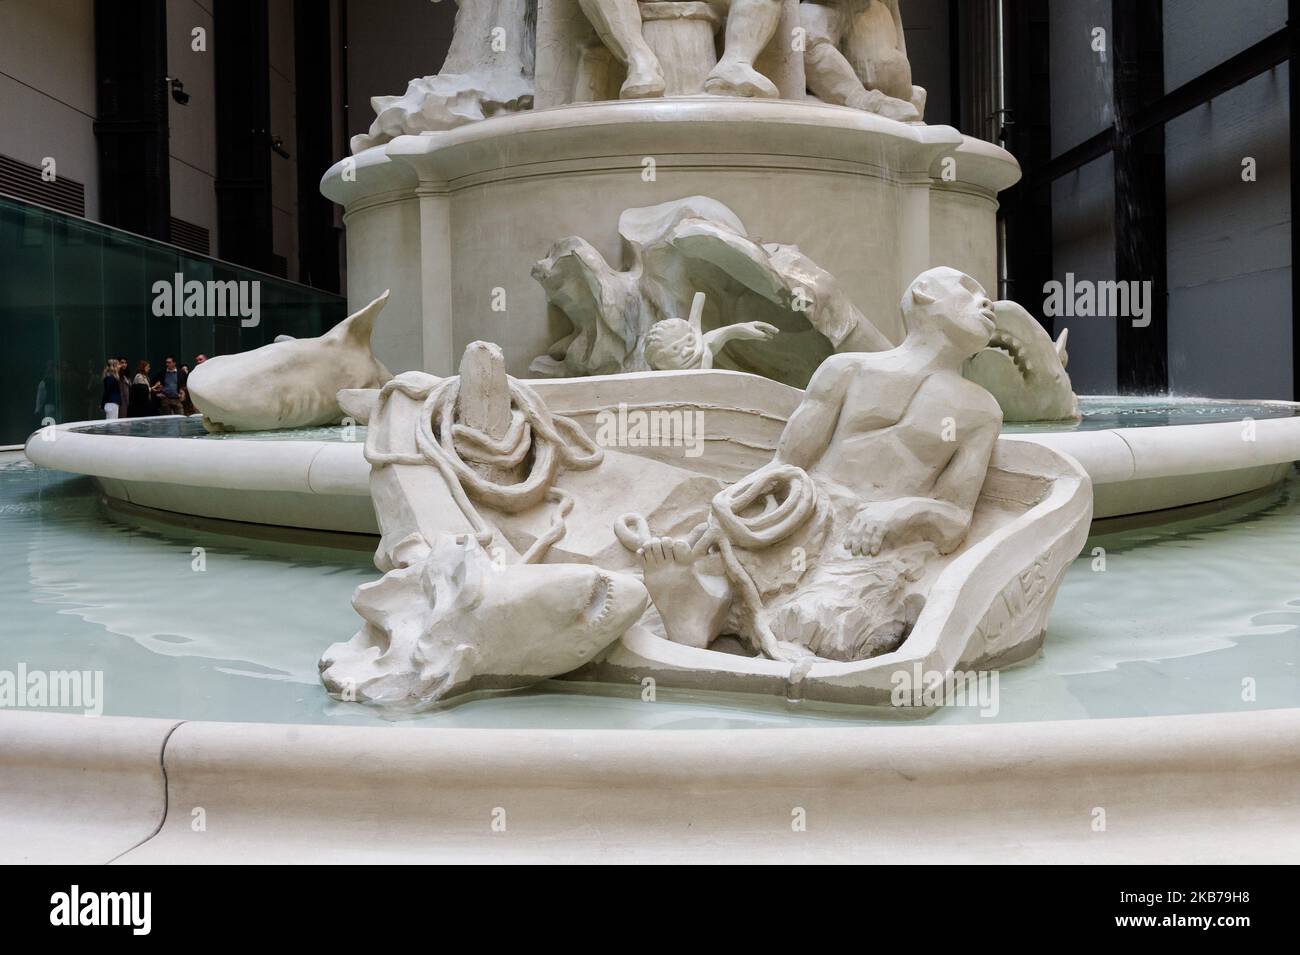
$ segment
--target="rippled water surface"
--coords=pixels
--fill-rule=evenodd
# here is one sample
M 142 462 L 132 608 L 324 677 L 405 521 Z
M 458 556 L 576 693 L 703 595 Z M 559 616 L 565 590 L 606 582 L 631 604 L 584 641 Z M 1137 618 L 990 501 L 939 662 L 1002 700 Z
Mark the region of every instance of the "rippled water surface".
M 1117 428 L 1135 428 L 1190 425 L 1296 416 L 1296 409 L 1284 403 L 1237 401 L 1217 401 L 1185 397 L 1079 396 L 1081 420 L 1070 423 L 1051 422 L 1027 424 L 1021 423 L 1003 425 L 1003 433 L 1016 433 L 1107 430 Z
M 15 455 L 0 457 L 0 669 L 103 670 L 108 714 L 218 720 L 376 724 L 409 727 L 447 726 L 713 728 L 870 723 L 849 711 L 826 711 L 717 696 L 694 697 L 661 691 L 657 703 L 644 703 L 626 691 L 576 694 L 553 682 L 540 690 L 474 701 L 416 719 L 386 724 L 368 709 L 329 701 L 317 681 L 316 660 L 327 644 L 350 637 L 358 623 L 348 601 L 357 584 L 378 577 L 366 553 L 259 543 L 187 531 L 141 529 L 103 512 L 93 480 L 36 468 Z M 1292 482 L 1274 494 L 1205 518 L 1094 538 L 1067 574 L 1050 622 L 1047 644 L 1040 658 L 1000 674 L 999 721 L 1011 721 L 1209 712 L 1300 706 L 1300 483 Z M 925 722 L 979 722 L 978 710 L 952 708 L 936 714 Z M 207 569 L 194 570 L 195 547 L 202 547 Z M 1243 699 L 1243 686 L 1254 686 L 1254 701 Z

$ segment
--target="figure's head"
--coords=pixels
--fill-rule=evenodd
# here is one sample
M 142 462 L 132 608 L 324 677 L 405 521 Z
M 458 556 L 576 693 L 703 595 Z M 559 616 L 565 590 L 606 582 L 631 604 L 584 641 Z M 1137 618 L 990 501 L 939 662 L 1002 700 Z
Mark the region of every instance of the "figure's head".
M 963 359 L 971 357 L 987 345 L 996 327 L 994 307 L 983 287 L 970 276 L 950 267 L 936 267 L 923 272 L 911 283 L 900 304 L 908 336 L 939 337 L 953 346 Z
M 670 318 L 659 321 L 650 327 L 645 337 L 644 356 L 650 367 L 659 370 L 676 370 L 699 367 L 703 354 L 703 339 L 686 319 Z

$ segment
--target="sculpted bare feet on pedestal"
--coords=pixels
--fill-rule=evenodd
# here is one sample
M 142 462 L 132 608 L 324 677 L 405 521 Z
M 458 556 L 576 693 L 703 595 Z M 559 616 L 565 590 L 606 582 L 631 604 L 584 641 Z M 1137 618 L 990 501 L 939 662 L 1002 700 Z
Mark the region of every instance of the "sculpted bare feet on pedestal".
M 781 16 L 782 0 L 717 0 L 714 6 L 726 9 L 724 53 L 705 79 L 704 92 L 726 96 L 775 98 L 780 95 L 777 86 L 754 67 L 755 61 L 772 40 Z M 659 58 L 643 37 L 641 4 L 636 0 L 579 0 L 579 4 L 604 45 L 627 70 L 627 78 L 619 92 L 623 99 L 664 96 L 667 83 Z M 683 65 L 688 61 L 702 72 L 713 60 L 712 46 L 703 52 L 697 47 L 675 43 L 659 50 L 669 68 Z
M 877 90 L 854 91 L 847 96 L 845 105 L 904 123 L 916 123 L 921 121 L 921 114 L 913 103 L 887 96 Z
M 666 81 L 657 59 L 651 55 L 639 57 L 628 62 L 628 76 L 620 88 L 620 97 L 624 99 L 651 98 L 660 97 L 665 93 Z
M 870 112 L 905 123 L 921 123 L 926 101 L 926 90 L 913 84 L 898 0 L 807 0 L 799 5 L 801 25 L 808 37 L 804 59 L 808 90 L 822 101 Z
M 643 582 L 658 610 L 669 639 L 684 645 L 705 648 L 721 633 L 731 604 L 731 587 L 723 575 L 704 573 L 699 566 L 699 557 L 687 540 L 668 538 L 650 538 L 637 550 L 643 561 Z
M 724 57 L 710 73 L 705 83 L 705 92 L 715 95 L 750 97 L 775 98 L 779 96 L 779 91 L 773 82 L 754 68 L 752 64 L 739 59 Z

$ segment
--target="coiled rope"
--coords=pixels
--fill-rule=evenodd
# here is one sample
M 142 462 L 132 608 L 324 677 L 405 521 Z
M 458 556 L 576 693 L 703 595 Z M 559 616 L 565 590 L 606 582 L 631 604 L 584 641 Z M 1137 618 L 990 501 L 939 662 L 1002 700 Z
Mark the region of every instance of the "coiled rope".
M 455 421 L 460 377 L 438 379 L 430 384 L 416 384 L 400 376 L 385 384 L 379 394 L 379 415 L 394 392 L 423 403 L 415 434 L 418 455 L 381 451 L 376 445 L 378 428 L 368 431 L 365 458 L 376 468 L 393 464 L 431 464 L 438 468 L 456 504 L 471 526 L 480 545 L 488 547 L 496 530 L 482 518 L 474 503 L 507 513 L 519 513 L 545 501 L 558 504 L 551 527 L 536 540 L 522 558 L 525 563 L 536 563 L 565 532 L 565 518 L 573 507 L 572 497 L 553 485 L 561 468 L 583 470 L 597 466 L 604 454 L 573 419 L 552 414 L 535 391 L 512 377 L 506 377 L 511 401 L 511 420 L 505 434 L 497 440 L 482 430 Z M 515 470 L 532 457 L 525 480 L 510 485 L 484 478 L 472 465 Z

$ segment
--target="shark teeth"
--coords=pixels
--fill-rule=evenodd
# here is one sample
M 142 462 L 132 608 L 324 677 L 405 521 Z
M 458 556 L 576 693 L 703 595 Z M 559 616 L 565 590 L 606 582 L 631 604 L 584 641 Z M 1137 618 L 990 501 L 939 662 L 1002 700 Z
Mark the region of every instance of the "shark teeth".
M 614 603 L 612 599 L 613 585 L 612 579 L 609 575 L 602 573 L 595 580 L 586 606 L 579 616 L 587 628 L 594 630 L 601 626 L 612 611 Z
M 1015 336 L 1001 329 L 996 329 L 991 338 L 988 347 L 1003 351 L 1008 354 L 1023 377 L 1028 379 L 1032 373 L 1033 366 L 1027 355 L 1024 344 Z

